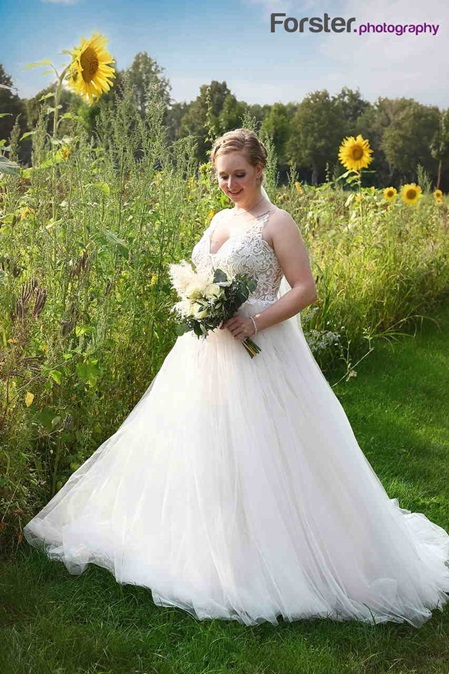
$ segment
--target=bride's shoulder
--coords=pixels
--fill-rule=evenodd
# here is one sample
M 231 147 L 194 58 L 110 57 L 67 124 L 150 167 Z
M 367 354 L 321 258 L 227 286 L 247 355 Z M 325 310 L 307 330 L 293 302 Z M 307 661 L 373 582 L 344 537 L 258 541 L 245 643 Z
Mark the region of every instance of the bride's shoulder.
M 218 222 L 223 221 L 229 216 L 230 212 L 231 209 L 227 208 L 215 212 L 211 219 L 208 229 L 212 229 Z
M 290 213 L 284 209 L 276 206 L 269 220 L 269 226 L 267 234 L 271 241 L 271 245 L 275 250 L 279 250 L 283 246 L 294 246 L 299 243 L 302 243 L 302 238 L 299 226 L 298 225 Z
M 277 206 L 276 205 L 270 219 L 272 226 L 276 225 L 277 228 L 286 229 L 291 229 L 292 227 L 299 228 L 296 222 L 290 213 L 284 209 Z
M 212 219 L 216 219 L 214 218 L 220 219 L 226 217 L 230 215 L 232 209 L 230 208 L 225 208 L 218 211 L 214 214 L 214 215 Z

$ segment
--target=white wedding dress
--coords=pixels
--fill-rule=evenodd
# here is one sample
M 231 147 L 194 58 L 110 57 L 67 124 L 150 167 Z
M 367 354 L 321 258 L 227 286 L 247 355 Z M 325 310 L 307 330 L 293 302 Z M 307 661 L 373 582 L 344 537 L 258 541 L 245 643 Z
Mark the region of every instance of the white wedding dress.
M 157 606 L 178 606 L 199 619 L 232 619 L 248 625 L 316 617 L 377 623 L 406 621 L 418 628 L 449 600 L 449 534 L 422 514 L 400 508 L 397 498 L 390 499 L 358 444 L 344 410 L 310 351 L 297 316 L 258 332 L 253 340 L 263 349 L 253 359 L 228 330 L 215 329 L 205 340 L 189 332 L 179 337 L 146 392 L 116 432 L 95 451 L 23 530 L 28 543 L 45 550 L 50 558 L 61 560 L 71 574 L 81 574 L 90 562 L 110 570 L 118 582 L 148 587 Z M 276 302 L 283 274 L 274 251 L 262 235 L 272 209 L 253 220 L 246 233 L 228 239 L 215 255 L 210 253 L 211 224 L 193 250 L 192 259 L 199 271 L 215 268 L 254 275 L 259 285 L 238 313 L 249 316 Z

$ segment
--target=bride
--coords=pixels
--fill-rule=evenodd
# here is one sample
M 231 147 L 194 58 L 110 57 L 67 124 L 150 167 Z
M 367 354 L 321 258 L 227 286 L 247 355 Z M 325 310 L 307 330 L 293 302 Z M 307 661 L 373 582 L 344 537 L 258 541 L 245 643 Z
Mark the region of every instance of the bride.
M 248 273 L 258 285 L 234 316 L 200 340 L 191 331 L 179 336 L 147 390 L 119 428 L 83 464 L 23 530 L 27 541 L 63 563 L 71 574 L 80 575 L 90 562 L 110 570 L 118 582 L 148 587 L 157 606 L 177 606 L 199 619 L 232 619 L 248 625 L 318 617 L 376 623 L 405 621 L 418 628 L 449 600 L 449 534 L 424 515 L 401 508 L 396 498 L 390 499 L 357 442 L 345 412 L 315 360 L 302 331 L 299 312 L 318 298 L 308 256 L 297 225 L 287 212 L 273 205 L 261 185 L 268 155 L 261 141 L 249 129 L 237 129 L 218 138 L 210 155 L 220 187 L 235 205 L 216 214 L 191 253 L 196 270 L 211 273 L 218 267 L 229 273 Z M 239 341 L 251 335 L 262 351 L 251 359 Z

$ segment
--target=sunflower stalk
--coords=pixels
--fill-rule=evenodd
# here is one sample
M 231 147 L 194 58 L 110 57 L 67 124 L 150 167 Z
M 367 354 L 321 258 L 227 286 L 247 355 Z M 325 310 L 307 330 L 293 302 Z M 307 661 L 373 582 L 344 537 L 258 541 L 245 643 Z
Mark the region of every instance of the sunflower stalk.
M 57 72 L 57 82 L 54 97 L 54 105 L 53 128 L 53 137 L 56 138 L 57 136 L 58 121 L 59 113 L 59 107 L 62 90 L 62 86 L 63 80 L 68 69 L 68 65 L 59 76 Z
M 61 97 L 63 80 L 69 66 L 63 69 L 62 73 L 59 75 L 55 69 L 57 76 L 57 80 L 54 97 L 53 131 L 53 138 L 57 140 L 58 123 L 60 99 Z M 52 192 L 53 196 L 52 201 L 52 213 L 53 223 L 56 219 L 57 214 L 56 209 L 56 201 L 54 197 L 56 190 L 56 174 L 57 166 L 53 163 L 52 170 Z
M 358 187 L 359 202 L 358 203 L 359 207 L 360 221 L 363 227 L 363 217 L 362 196 L 362 174 L 361 170 L 355 173 L 357 174 L 357 179 L 356 183 Z

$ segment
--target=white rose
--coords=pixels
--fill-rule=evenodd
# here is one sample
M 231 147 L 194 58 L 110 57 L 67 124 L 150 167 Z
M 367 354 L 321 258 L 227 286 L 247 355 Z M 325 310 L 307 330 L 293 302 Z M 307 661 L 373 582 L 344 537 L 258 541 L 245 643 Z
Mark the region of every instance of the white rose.
M 197 299 L 203 294 L 204 290 L 204 282 L 200 279 L 195 279 L 187 284 L 185 288 L 185 294 L 188 298 L 193 299 Z
M 217 284 L 215 283 L 210 283 L 206 288 L 204 292 L 204 296 L 208 299 L 216 298 L 221 297 L 224 293 L 223 289 Z
M 196 302 L 194 302 L 191 307 L 191 314 L 195 319 L 199 320 L 208 316 L 208 309 L 202 305 Z

